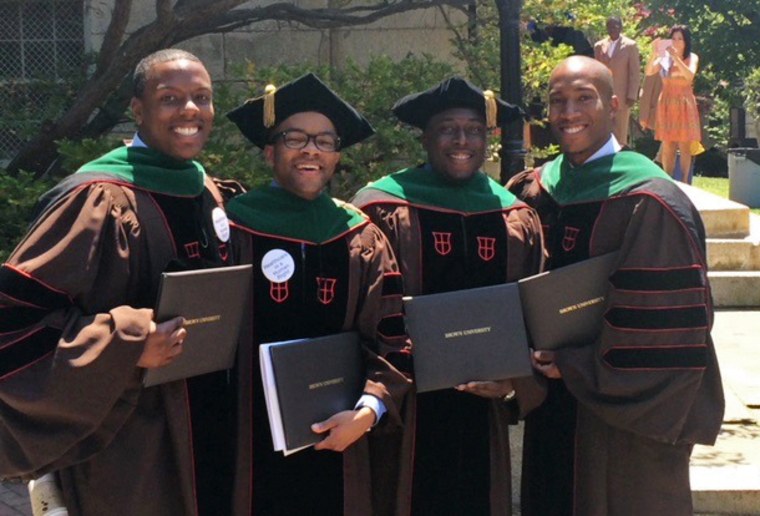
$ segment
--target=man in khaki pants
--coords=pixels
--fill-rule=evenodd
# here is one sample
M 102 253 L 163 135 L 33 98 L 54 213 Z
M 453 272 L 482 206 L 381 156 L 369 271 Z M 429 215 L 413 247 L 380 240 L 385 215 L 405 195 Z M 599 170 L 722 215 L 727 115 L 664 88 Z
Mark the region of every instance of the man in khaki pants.
M 609 68 L 613 76 L 614 88 L 613 92 L 620 101 L 620 106 L 617 112 L 613 133 L 620 144 L 624 146 L 628 144 L 629 123 L 630 111 L 638 97 L 641 71 L 639 51 L 635 41 L 622 35 L 622 21 L 620 17 L 612 16 L 607 19 L 606 25 L 608 36 L 597 42 L 594 46 L 594 57 Z

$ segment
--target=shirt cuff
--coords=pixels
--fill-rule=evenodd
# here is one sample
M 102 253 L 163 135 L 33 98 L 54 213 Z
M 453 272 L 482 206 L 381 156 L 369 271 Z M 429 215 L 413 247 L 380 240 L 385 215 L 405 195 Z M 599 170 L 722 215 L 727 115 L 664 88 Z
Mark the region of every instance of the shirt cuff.
M 363 407 L 369 407 L 375 414 L 376 418 L 373 427 L 377 425 L 387 410 L 382 400 L 373 395 L 367 394 L 363 394 L 360 398 L 353 410 L 357 410 Z

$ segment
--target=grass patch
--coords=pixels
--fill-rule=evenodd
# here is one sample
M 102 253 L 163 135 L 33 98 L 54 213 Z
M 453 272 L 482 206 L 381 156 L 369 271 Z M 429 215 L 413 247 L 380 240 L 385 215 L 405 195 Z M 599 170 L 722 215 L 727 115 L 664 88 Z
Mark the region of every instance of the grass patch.
M 725 178 L 696 176 L 693 179 L 693 186 L 697 187 L 701 189 L 728 199 L 729 189 L 729 180 Z

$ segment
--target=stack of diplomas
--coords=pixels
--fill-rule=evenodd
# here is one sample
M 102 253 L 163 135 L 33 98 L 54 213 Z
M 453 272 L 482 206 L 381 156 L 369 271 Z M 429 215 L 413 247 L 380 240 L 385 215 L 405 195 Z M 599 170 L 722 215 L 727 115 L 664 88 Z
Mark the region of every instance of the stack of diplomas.
M 365 379 L 363 353 L 358 334 L 353 331 L 322 337 L 264 344 L 258 346 L 262 378 L 274 449 L 287 455 L 312 445 L 321 440 L 322 436 L 311 431 L 311 424 L 324 420 L 341 411 L 353 409 L 363 390 Z

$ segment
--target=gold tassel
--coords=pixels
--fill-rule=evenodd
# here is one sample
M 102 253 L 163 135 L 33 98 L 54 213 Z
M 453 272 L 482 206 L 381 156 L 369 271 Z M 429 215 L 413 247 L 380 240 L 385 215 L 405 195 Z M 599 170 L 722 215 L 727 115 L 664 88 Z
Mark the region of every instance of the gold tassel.
M 264 127 L 269 128 L 274 127 L 276 119 L 275 108 L 275 98 L 276 86 L 270 84 L 265 87 L 263 114 L 263 123 Z
M 495 98 L 494 92 L 491 90 L 486 90 L 483 92 L 485 100 L 485 104 L 486 124 L 488 128 L 495 128 L 497 124 L 497 104 Z

